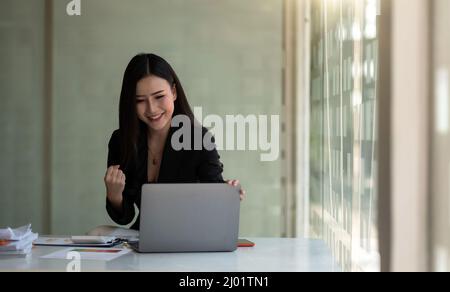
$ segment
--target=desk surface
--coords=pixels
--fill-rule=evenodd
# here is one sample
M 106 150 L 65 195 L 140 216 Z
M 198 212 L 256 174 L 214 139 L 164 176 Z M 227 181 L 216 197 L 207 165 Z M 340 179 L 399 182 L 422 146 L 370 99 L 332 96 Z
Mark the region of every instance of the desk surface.
M 323 241 L 306 239 L 255 238 L 249 238 L 257 245 L 252 248 L 240 248 L 234 253 L 195 253 L 173 254 L 137 254 L 132 252 L 117 259 L 108 262 L 96 261 L 81 261 L 81 271 L 146 271 L 189 272 L 271 272 L 322 271 L 339 271 L 338 267 L 333 260 L 329 249 Z M 0 271 L 65 271 L 69 260 L 41 259 L 40 257 L 62 249 L 61 247 L 35 247 L 31 255 L 26 258 L 0 258 Z

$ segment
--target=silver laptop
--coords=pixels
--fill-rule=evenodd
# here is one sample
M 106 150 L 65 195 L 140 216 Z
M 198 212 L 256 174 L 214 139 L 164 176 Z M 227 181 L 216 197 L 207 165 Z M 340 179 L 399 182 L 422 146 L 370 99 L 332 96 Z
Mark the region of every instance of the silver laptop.
M 138 244 L 133 248 L 142 253 L 153 252 L 157 253 L 176 252 L 231 252 L 237 250 L 239 227 L 240 204 L 239 189 L 225 184 L 148 184 L 142 186 L 142 196 L 140 212 L 140 238 Z

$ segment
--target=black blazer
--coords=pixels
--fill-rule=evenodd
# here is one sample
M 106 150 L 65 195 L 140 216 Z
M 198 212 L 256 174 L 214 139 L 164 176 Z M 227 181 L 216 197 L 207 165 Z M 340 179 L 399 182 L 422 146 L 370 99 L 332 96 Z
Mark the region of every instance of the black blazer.
M 223 169 L 223 165 L 220 161 L 220 157 L 216 149 L 209 151 L 205 149 L 201 150 L 187 150 L 175 151 L 171 145 L 171 137 L 178 128 L 171 127 L 168 134 L 164 149 L 157 183 L 224 183 L 222 175 Z M 120 225 L 126 225 L 131 223 L 135 215 L 135 204 L 140 211 L 141 199 L 141 191 L 142 185 L 148 183 L 147 167 L 148 163 L 148 154 L 147 137 L 145 132 L 138 141 L 138 149 L 137 159 L 124 169 L 120 168 L 126 174 L 126 183 L 123 195 L 123 207 L 122 212 L 118 212 L 107 199 L 106 208 L 109 215 L 113 221 Z M 120 133 L 117 129 L 113 133 L 108 145 L 109 150 L 107 166 L 120 165 Z M 131 229 L 139 230 L 140 215 Z M 202 128 L 202 132 L 203 136 L 208 133 L 207 129 Z M 193 139 L 191 139 L 193 145 Z

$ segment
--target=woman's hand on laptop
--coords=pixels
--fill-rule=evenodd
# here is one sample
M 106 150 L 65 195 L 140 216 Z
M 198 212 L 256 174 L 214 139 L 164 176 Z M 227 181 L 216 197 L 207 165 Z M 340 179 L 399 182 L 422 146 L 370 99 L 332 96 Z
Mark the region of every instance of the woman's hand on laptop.
M 126 178 L 125 174 L 119 169 L 121 165 L 115 165 L 108 168 L 104 178 L 105 185 L 106 187 L 108 200 L 112 203 L 115 208 L 120 210 L 122 205 L 122 194 L 124 190 L 125 186 Z
M 234 187 L 240 186 L 240 184 L 239 180 L 227 180 L 226 183 Z M 242 186 L 240 189 L 240 200 L 242 201 L 244 198 L 246 193 L 245 190 L 242 189 Z

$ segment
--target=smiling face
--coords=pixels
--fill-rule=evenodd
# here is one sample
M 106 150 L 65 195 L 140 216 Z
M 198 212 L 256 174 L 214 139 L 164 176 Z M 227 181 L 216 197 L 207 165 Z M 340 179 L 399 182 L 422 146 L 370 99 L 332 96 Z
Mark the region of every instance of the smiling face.
M 136 86 L 136 106 L 138 118 L 148 126 L 150 131 L 158 132 L 170 128 L 171 119 L 174 111 L 174 103 L 177 97 L 175 86 L 171 86 L 165 79 L 152 75 L 150 75 L 140 80 Z

